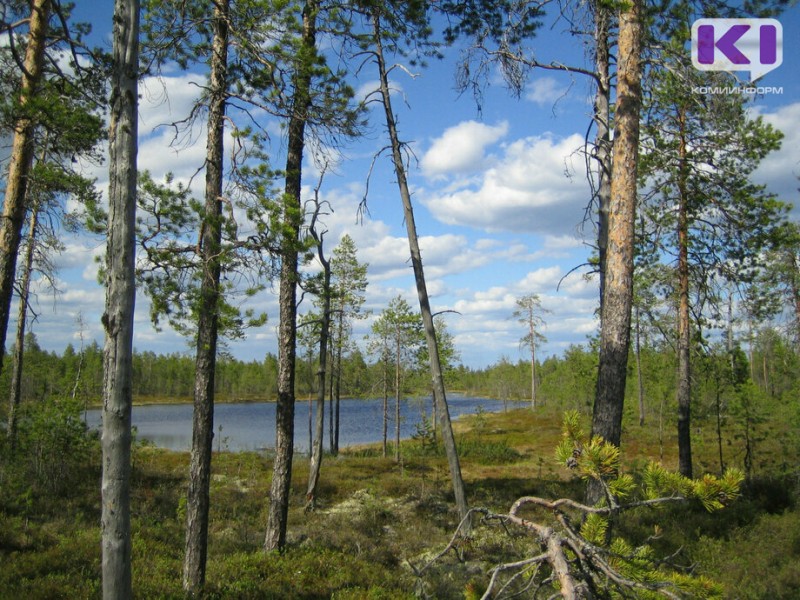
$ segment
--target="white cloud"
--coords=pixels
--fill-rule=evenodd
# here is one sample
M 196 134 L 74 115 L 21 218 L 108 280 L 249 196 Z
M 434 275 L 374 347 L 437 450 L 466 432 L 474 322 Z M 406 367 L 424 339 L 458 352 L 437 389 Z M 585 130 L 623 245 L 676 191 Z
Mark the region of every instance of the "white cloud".
M 553 105 L 560 100 L 565 97 L 569 89 L 553 77 L 546 76 L 544 77 L 539 77 L 533 80 L 526 89 L 525 98 L 530 101 L 538 105 L 543 106 Z
M 423 197 L 423 202 L 438 220 L 449 225 L 464 225 L 488 231 L 504 231 L 561 235 L 573 233 L 580 222 L 589 194 L 585 178 L 578 176 L 569 178 L 567 174 L 583 172 L 582 158 L 578 153 L 583 145 L 583 138 L 576 133 L 558 141 L 549 136 L 524 138 L 516 141 L 506 147 L 504 156 L 493 166 L 485 171 L 478 186 L 472 186 L 441 194 L 431 193 Z
M 761 113 L 765 121 L 784 133 L 781 149 L 768 155 L 763 161 L 754 174 L 755 181 L 766 184 L 769 190 L 777 194 L 781 200 L 790 202 L 796 206 L 800 204 L 800 196 L 798 192 L 800 172 L 800 129 L 798 125 L 800 121 L 800 101 L 782 107 L 770 113 Z
M 139 85 L 139 91 L 141 99 L 139 106 L 139 120 L 140 132 L 145 134 L 155 128 L 167 125 L 185 118 L 190 114 L 192 106 L 197 102 L 206 83 L 206 77 L 200 74 L 192 73 L 181 73 L 176 75 L 144 78 Z
M 464 121 L 455 126 L 446 129 L 442 136 L 433 141 L 432 145 L 422 158 L 421 165 L 425 175 L 431 177 L 473 172 L 485 165 L 485 148 L 498 141 L 507 134 L 509 127 L 508 122 L 502 122 L 494 126 L 490 126 L 474 121 Z

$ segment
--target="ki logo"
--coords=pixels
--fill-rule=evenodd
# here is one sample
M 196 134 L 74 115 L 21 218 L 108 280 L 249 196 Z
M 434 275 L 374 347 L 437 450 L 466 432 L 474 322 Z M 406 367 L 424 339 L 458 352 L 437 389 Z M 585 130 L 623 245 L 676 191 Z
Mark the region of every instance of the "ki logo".
M 781 23 L 774 19 L 742 18 L 740 19 L 699 19 L 693 23 L 691 35 L 691 55 L 694 68 L 705 71 L 749 71 L 751 83 L 781 65 L 783 58 L 783 31 Z

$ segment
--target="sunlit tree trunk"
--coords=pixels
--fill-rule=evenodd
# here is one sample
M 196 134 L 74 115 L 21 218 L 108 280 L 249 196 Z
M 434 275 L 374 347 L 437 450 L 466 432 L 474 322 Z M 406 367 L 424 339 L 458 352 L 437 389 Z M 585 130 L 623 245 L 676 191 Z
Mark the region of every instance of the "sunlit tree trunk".
M 643 7 L 642 0 L 633 0 L 620 10 L 619 20 L 617 86 L 613 158 L 606 266 L 601 314 L 600 352 L 596 395 L 592 423 L 592 432 L 617 446 L 620 442 L 630 336 L 631 313 L 633 290 L 633 260 L 639 136 L 639 115 L 641 103 L 641 48 Z M 587 499 L 595 501 L 600 498 L 601 491 L 598 487 L 590 485 Z
M 19 104 L 20 116 L 15 120 L 13 138 L 8 170 L 5 180 L 5 194 L 2 217 L 0 221 L 0 368 L 3 360 L 14 286 L 17 257 L 21 240 L 21 234 L 25 218 L 25 204 L 29 175 L 33 162 L 35 146 L 34 135 L 36 123 L 29 105 L 35 95 L 42 76 L 48 26 L 51 10 L 51 0 L 34 0 L 31 4 L 28 39 L 21 77 Z
M 213 424 L 215 377 L 218 335 L 218 310 L 221 269 L 220 259 L 222 222 L 221 200 L 223 189 L 224 124 L 226 108 L 229 0 L 216 0 L 214 4 L 213 37 L 211 52 L 205 187 L 205 202 L 200 241 L 201 245 L 202 277 L 198 313 L 195 370 L 192 446 L 190 459 L 184 563 L 183 568 L 183 589 L 190 594 L 199 594 L 204 586 L 207 558 L 212 447 L 214 434 Z
M 139 0 L 116 0 L 114 9 L 109 144 L 109 204 L 106 263 L 106 304 L 102 320 L 105 329 L 103 401 L 102 448 L 102 578 L 103 598 L 107 600 L 123 600 L 131 597 L 131 545 L 130 510 L 132 370 L 133 321 L 135 301 L 135 221 L 137 174 Z

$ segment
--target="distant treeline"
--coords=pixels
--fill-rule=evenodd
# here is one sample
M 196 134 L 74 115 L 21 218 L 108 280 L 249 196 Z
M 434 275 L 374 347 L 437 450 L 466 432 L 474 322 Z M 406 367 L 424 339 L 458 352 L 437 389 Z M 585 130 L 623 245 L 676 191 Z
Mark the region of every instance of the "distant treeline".
M 800 395 L 800 355 L 794 342 L 774 328 L 760 331 L 749 347 L 729 349 L 723 344 L 697 346 L 694 377 L 697 402 L 694 413 L 699 417 L 715 412 L 717 402 L 728 403 L 737 382 L 749 381 L 762 397 L 794 404 Z M 100 402 L 102 386 L 102 347 L 94 341 L 81 349 L 68 345 L 62 354 L 42 350 L 34 334 L 27 334 L 22 399 L 74 396 L 92 404 Z M 538 401 L 560 405 L 565 409 L 590 410 L 594 399 L 597 353 L 592 343 L 571 346 L 560 356 L 550 357 L 537 364 Z M 675 396 L 675 353 L 669 344 L 651 344 L 641 348 L 638 358 L 632 353 L 629 365 L 627 412 L 671 415 Z M 193 395 L 194 357 L 187 353 L 158 354 L 145 351 L 134 353 L 134 396 L 141 402 L 188 402 Z M 448 389 L 475 396 L 484 396 L 505 400 L 526 400 L 531 396 L 530 363 L 521 359 L 516 362 L 503 358 L 494 364 L 479 370 L 456 364 L 445 373 Z M 219 402 L 275 400 L 277 369 L 277 356 L 268 353 L 262 361 L 243 361 L 224 354 L 218 362 L 215 380 Z M 341 397 L 379 397 L 383 392 L 384 365 L 371 361 L 356 347 L 342 360 Z M 428 375 L 424 365 L 418 364 L 404 371 L 402 386 L 404 395 L 429 395 Z M 298 360 L 297 396 L 302 399 L 315 392 L 317 360 L 300 356 Z M 0 384 L 7 390 L 9 375 L 4 371 Z

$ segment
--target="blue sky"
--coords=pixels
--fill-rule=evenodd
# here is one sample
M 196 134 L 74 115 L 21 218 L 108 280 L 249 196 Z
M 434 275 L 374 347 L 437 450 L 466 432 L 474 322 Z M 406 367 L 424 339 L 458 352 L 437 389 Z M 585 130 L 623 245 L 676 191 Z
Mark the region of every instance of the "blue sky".
M 590 124 L 592 90 L 586 77 L 548 71 L 535 72 L 519 100 L 510 96 L 497 77 L 488 88 L 480 112 L 469 94 L 458 96 L 454 88 L 454 64 L 460 50 L 450 48 L 445 59 L 412 71 L 414 77 L 396 71 L 394 100 L 401 137 L 412 144 L 416 157 L 409 174 L 433 311 L 454 310 L 445 317 L 464 363 L 474 367 L 489 365 L 504 355 L 514 361 L 522 357 L 518 340 L 525 332 L 512 317 L 517 297 L 536 292 L 547 310 L 543 354 L 557 354 L 596 331 L 597 285 L 578 273 L 561 280 L 569 271 L 587 261 L 593 230 L 580 228 L 589 196 L 582 153 L 584 136 Z M 358 244 L 360 260 L 370 264 L 366 306 L 373 316 L 356 324 L 355 337 L 363 339 L 376 315 L 399 293 L 416 306 L 401 206 L 388 158 L 382 158 L 370 184 L 369 217 L 358 225 L 356 214 L 372 155 L 386 144 L 380 113 L 373 109 L 370 134 L 345 149 L 343 159 L 325 180 L 322 195 L 336 211 L 325 219 L 331 241 L 348 232 Z M 79 344 L 78 316 L 83 317 L 83 339 L 102 341 L 103 289 L 97 285 L 95 257 L 104 254 L 103 239 L 78 236 L 66 238 L 67 249 L 59 259 L 59 295 L 39 294 L 38 319 L 32 328 L 44 348 L 60 351 L 69 343 Z M 797 202 L 800 158 L 800 10 L 796 6 L 779 18 L 784 28 L 784 63 L 759 81 L 759 85 L 783 87 L 783 92 L 757 100 L 753 108 L 786 134 L 782 150 L 768 157 L 757 177 L 787 201 Z M 205 149 L 200 133 L 197 144 L 178 150 L 168 146 L 170 133 L 160 125 L 185 115 L 198 90 L 191 82 L 202 81 L 202 74 L 173 72 L 161 79 L 143 81 L 140 111 L 140 169 L 149 169 L 156 178 L 167 171 L 186 182 L 202 163 Z M 581 39 L 566 34 L 567 23 L 546 18 L 544 29 L 531 45 L 540 60 L 584 65 L 586 58 Z M 253 299 L 252 306 L 269 314 L 269 323 L 228 347 L 235 357 L 257 359 L 276 350 L 277 300 L 269 290 Z M 156 333 L 149 322 L 146 297 L 137 297 L 135 347 L 158 352 L 189 351 L 185 340 L 168 329 Z M 112 2 L 78 2 L 78 18 L 94 23 L 96 34 L 106 41 Z M 304 194 L 310 198 L 317 176 L 317 168 L 307 160 Z M 87 167 L 102 191 L 108 189 L 106 167 Z M 356 86 L 369 90 L 378 77 L 366 68 Z

